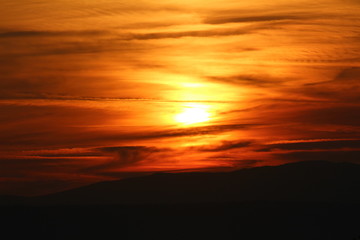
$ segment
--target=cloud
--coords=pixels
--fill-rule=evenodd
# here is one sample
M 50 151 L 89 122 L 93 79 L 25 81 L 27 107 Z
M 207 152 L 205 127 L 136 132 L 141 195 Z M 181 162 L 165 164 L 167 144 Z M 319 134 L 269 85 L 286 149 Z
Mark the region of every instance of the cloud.
M 119 167 L 129 165 L 134 165 L 139 162 L 142 161 L 146 161 L 152 154 L 164 151 L 164 149 L 159 149 L 154 147 L 142 146 L 122 146 L 118 147 L 107 147 L 99 148 L 98 150 L 105 153 L 115 154 L 115 159 L 111 163 L 107 163 L 105 167 Z
M 104 136 L 107 139 L 111 141 L 125 141 L 140 140 L 155 139 L 170 138 L 190 136 L 199 136 L 203 135 L 214 134 L 229 131 L 234 131 L 243 129 L 247 129 L 251 128 L 255 126 L 260 126 L 257 124 L 225 124 L 223 125 L 214 125 L 201 127 L 183 128 L 170 129 L 159 131 L 152 131 L 144 132 L 140 133 L 134 132 L 130 134 L 122 133 L 124 134 L 115 134 Z
M 115 180 L 128 177 L 143 175 L 145 173 L 127 172 L 123 173 L 119 172 L 109 172 L 102 174 L 101 170 L 106 167 L 101 164 L 109 160 L 103 157 L 105 153 L 97 152 L 95 148 L 93 153 L 65 154 L 38 154 L 38 156 L 26 156 L 22 158 L 6 158 L 0 157 L 0 190 L 1 194 L 16 195 L 42 195 L 79 187 L 97 182 L 111 180 Z M 90 156 L 95 158 L 87 158 Z
M 76 175 L 81 175 L 79 170 L 87 166 L 91 166 L 98 161 L 98 159 L 89 161 L 89 159 L 85 157 L 71 157 L 73 158 L 65 157 L 61 158 L 43 157 L 36 157 L 30 156 L 18 157 L 14 158 L 8 157 L 4 158 L 3 155 L 0 159 L 0 177 L 11 178 L 15 180 L 21 181 L 41 179 L 61 179 L 76 178 Z M 86 176 L 82 176 L 86 178 L 91 178 L 91 176 Z
M 119 36 L 119 39 L 124 40 L 148 40 L 161 39 L 172 38 L 193 37 L 197 37 L 201 38 L 210 37 L 229 36 L 240 35 L 250 34 L 263 29 L 267 29 L 271 26 L 268 24 L 255 24 L 253 25 L 244 27 L 232 28 L 222 28 L 206 30 L 189 31 L 171 32 L 164 32 L 142 33 L 144 34 L 134 33 L 124 34 Z M 270 25 L 273 26 L 275 25 Z
M 0 104 L 0 111 L 8 113 L 0 115 L 0 129 L 2 137 L 0 143 L 5 149 L 17 149 L 15 150 L 56 148 L 69 147 L 69 148 L 84 144 L 94 144 L 94 142 L 90 143 L 87 139 L 98 135 L 91 126 L 101 126 L 109 119 L 114 117 L 113 113 L 101 108 L 90 105 L 92 104 L 78 105 L 64 104 L 64 102 L 57 103 L 55 102 L 46 102 L 38 105 L 26 102 L 26 104 L 23 103 L 19 105 L 10 103 L 8 104 Z
M 273 88 L 275 83 L 278 85 L 289 80 L 290 79 L 287 79 L 275 78 L 266 74 L 257 73 L 255 74 L 242 74 L 231 76 L 211 76 L 207 78 L 211 81 L 225 83 L 237 85 L 244 85 L 252 87 L 262 87 Z
M 359 150 L 349 151 L 344 150 L 342 151 L 300 151 L 284 153 L 277 153 L 272 155 L 276 158 L 274 159 L 280 159 L 286 161 L 332 161 L 351 162 L 360 164 L 360 152 Z
M 330 101 L 336 101 L 347 102 L 352 104 L 356 102 L 359 103 L 360 101 L 360 84 L 359 80 L 360 76 L 360 67 L 347 67 L 349 68 L 342 69 L 330 80 L 319 82 L 309 83 L 290 91 L 310 97 Z
M 320 126 L 331 125 L 339 125 L 358 126 L 360 117 L 360 106 L 351 104 L 347 105 L 333 105 L 329 104 L 326 106 L 316 106 L 311 109 L 298 109 L 298 113 L 292 113 L 293 115 L 288 114 L 292 117 L 292 121 L 304 124 L 315 124 Z
M 107 147 L 98 148 L 95 150 L 101 152 L 106 156 L 110 156 L 107 160 L 98 165 L 82 170 L 86 173 L 98 174 L 106 176 L 117 176 L 119 171 L 127 167 L 143 169 L 145 173 L 150 173 L 149 166 L 161 166 L 165 163 L 165 169 L 173 169 L 167 171 L 177 171 L 168 166 L 169 163 L 174 166 L 179 165 L 180 169 L 188 171 L 197 170 L 204 168 L 205 171 L 211 168 L 220 170 L 226 166 L 215 166 L 215 163 L 211 163 L 214 159 L 218 164 L 219 158 L 212 158 L 212 154 L 221 154 L 229 150 L 239 149 L 248 147 L 251 143 L 247 141 L 225 141 L 218 145 L 207 145 L 191 147 L 175 147 L 161 148 L 149 146 L 129 146 Z M 241 160 L 240 162 L 231 158 L 225 165 L 237 166 L 239 167 L 255 163 L 255 161 L 248 162 Z M 187 161 L 184 165 L 177 159 L 183 159 L 184 156 L 187 156 Z M 208 165 L 204 165 L 201 161 L 206 161 Z M 152 170 L 152 172 L 158 171 L 160 170 Z M 194 166 L 198 166 L 193 169 Z
M 357 126 L 359 126 L 360 112 L 360 106 L 357 102 L 352 103 L 329 101 L 308 101 L 300 99 L 297 101 L 290 101 L 283 99 L 282 101 L 269 99 L 259 99 L 265 103 L 251 112 L 254 120 L 258 118 L 258 121 L 268 122 L 272 129 L 277 127 L 275 126 L 279 123 L 277 132 L 272 134 L 280 134 L 286 132 L 297 135 L 299 139 L 317 139 L 321 138 L 326 139 L 358 138 L 358 136 L 354 136 L 359 133 Z M 287 126 L 287 128 L 282 128 L 279 126 Z M 285 140 L 288 136 L 284 136 Z
M 77 153 L 62 153 L 44 154 L 38 154 L 28 155 L 30 156 L 34 156 L 46 158 L 71 158 L 88 157 L 94 157 L 103 156 L 103 154 L 95 152 L 81 152 Z
M 204 23 L 209 24 L 213 24 L 217 25 L 217 24 L 238 23 L 259 22 L 275 21 L 292 20 L 306 19 L 310 18 L 306 16 L 292 15 L 283 15 L 280 14 L 276 15 L 268 15 L 248 16 L 239 17 L 237 16 L 225 16 L 209 17 L 204 20 Z
M 59 60 L 58 64 L 62 66 L 67 64 L 60 62 L 67 56 L 60 56 L 63 55 L 76 55 L 78 61 L 81 54 L 96 54 L 107 53 L 112 55 L 113 53 L 132 55 L 141 53 L 147 50 L 152 50 L 150 44 L 138 44 L 134 42 L 126 41 L 126 36 L 130 35 L 117 30 L 112 29 L 108 30 L 82 30 L 54 31 L 16 31 L 0 32 L 0 43 L 1 47 L 0 58 L 0 62 L 4 62 L 6 65 L 6 60 L 12 58 L 19 59 L 26 61 L 30 57 L 53 56 L 58 56 Z M 84 65 L 85 65 L 92 60 L 85 57 L 82 60 Z M 30 62 L 24 62 L 30 65 L 37 65 L 30 60 Z M 77 61 L 76 65 L 82 64 Z M 42 61 L 39 58 L 35 61 Z M 51 62 L 46 63 L 50 64 Z
M 16 31 L 0 32 L 0 38 L 21 38 L 21 39 L 29 37 L 37 37 L 35 38 L 42 37 L 68 37 L 77 36 L 90 37 L 99 36 L 109 33 L 105 31 L 95 30 L 90 30 L 78 31 L 74 30 L 72 31 Z
M 244 159 L 240 160 L 235 160 L 233 161 L 234 167 L 239 168 L 250 168 L 260 166 L 263 164 L 264 165 L 266 165 L 266 161 L 265 163 L 264 160 L 247 159 Z
M 346 81 L 343 83 L 347 83 L 349 81 L 358 81 L 360 77 L 360 67 L 350 67 L 352 68 L 347 68 L 342 71 L 335 77 L 334 81 Z
M 209 146 L 193 147 L 190 149 L 195 149 L 199 151 L 210 152 L 220 152 L 235 149 L 244 148 L 250 146 L 252 142 L 248 141 L 224 141 L 219 144 L 220 145 L 211 146 L 211 145 Z
M 97 150 L 110 157 L 104 162 L 98 165 L 83 169 L 82 172 L 91 172 L 95 174 L 103 174 L 107 175 L 107 172 L 115 172 L 123 167 L 130 166 L 135 166 L 145 162 L 154 161 L 158 160 L 156 156 L 161 153 L 168 151 L 168 149 L 160 149 L 155 147 L 143 146 L 121 146 L 117 147 L 107 147 L 97 148 Z
M 118 124 L 128 124 L 121 119 L 136 119 L 140 113 L 137 108 L 149 105 L 149 101 L 145 101 L 133 100 L 121 100 L 117 99 L 116 101 L 105 101 L 101 102 L 96 100 L 76 102 L 67 100 L 55 101 L 21 101 L 19 103 L 12 101 L 0 104 L 0 111 L 8 113 L 0 116 L 0 129 L 2 136 L 0 143 L 5 149 L 29 150 L 63 148 L 90 147 L 111 145 L 115 142 L 126 144 L 135 144 L 140 140 L 149 140 L 175 138 L 190 136 L 195 136 L 210 135 L 228 131 L 233 131 L 251 128 L 258 125 L 250 124 L 222 124 L 198 127 L 176 128 L 171 128 L 168 126 L 155 126 L 151 129 L 142 127 L 144 124 L 142 120 L 133 123 L 138 127 L 129 129 L 117 125 Z M 153 102 L 150 101 L 152 104 L 148 110 L 153 110 L 154 106 L 168 106 L 173 104 L 167 102 L 163 103 Z M 134 111 L 124 108 L 130 104 L 134 107 Z M 118 121 L 115 126 L 114 121 Z
M 323 150 L 335 149 L 352 148 L 359 148 L 360 150 L 360 140 L 318 140 L 316 141 L 292 142 L 282 143 L 273 144 L 269 144 L 266 146 L 268 147 L 263 149 L 263 151 L 269 151 L 277 149 L 286 150 L 318 150 L 322 149 Z
M 306 84 L 306 86 L 312 86 L 327 87 L 343 85 L 352 84 L 351 86 L 355 85 L 353 84 L 359 85 L 358 80 L 360 77 L 360 67 L 351 67 L 340 70 L 332 80 L 328 81 L 312 83 Z

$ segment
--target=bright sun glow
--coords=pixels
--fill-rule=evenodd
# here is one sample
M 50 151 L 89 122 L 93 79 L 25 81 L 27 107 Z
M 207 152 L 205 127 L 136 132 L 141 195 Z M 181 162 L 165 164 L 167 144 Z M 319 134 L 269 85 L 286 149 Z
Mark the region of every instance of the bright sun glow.
M 175 116 L 175 120 L 180 123 L 187 124 L 193 124 L 208 121 L 210 120 L 210 114 L 207 110 L 208 106 L 196 104 L 190 104 L 186 106 L 185 107 L 182 112 Z

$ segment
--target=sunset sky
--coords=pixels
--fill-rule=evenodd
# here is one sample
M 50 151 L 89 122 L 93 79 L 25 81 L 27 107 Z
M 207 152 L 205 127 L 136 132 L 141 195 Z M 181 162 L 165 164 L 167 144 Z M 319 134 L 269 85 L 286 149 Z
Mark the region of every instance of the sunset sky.
M 59 191 L 101 181 L 112 180 L 160 171 L 228 171 L 245 167 L 272 165 L 305 160 L 328 160 L 360 162 L 360 0 L 275 0 L 271 1 L 259 0 L 246 1 L 234 0 L 164 0 L 160 1 L 138 0 L 0 0 L 0 194 L 35 195 Z

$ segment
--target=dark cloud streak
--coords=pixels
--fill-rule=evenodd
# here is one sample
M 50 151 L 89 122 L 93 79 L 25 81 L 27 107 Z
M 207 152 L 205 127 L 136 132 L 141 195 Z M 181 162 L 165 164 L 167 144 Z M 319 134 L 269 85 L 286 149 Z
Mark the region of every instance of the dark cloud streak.
M 330 161 L 347 162 L 360 163 L 360 151 L 356 150 L 357 151 L 299 151 L 295 152 L 283 153 L 273 154 L 273 156 L 277 159 L 279 159 L 287 161 Z
M 212 17 L 206 18 L 203 23 L 217 25 L 217 24 L 238 23 L 261 22 L 276 21 L 291 20 L 295 20 L 308 19 L 309 17 L 302 15 L 266 15 L 262 16 L 246 16 L 242 17 L 234 16 Z
M 322 140 L 324 141 L 318 140 L 320 141 L 299 142 L 273 144 L 267 145 L 269 147 L 265 149 L 263 149 L 268 151 L 277 149 L 288 150 L 317 150 L 321 149 L 326 150 L 332 149 L 353 148 L 359 148 L 360 150 L 360 140 Z
M 199 151 L 210 152 L 221 152 L 236 149 L 244 148 L 250 146 L 252 142 L 250 141 L 225 141 L 220 144 L 216 146 L 210 146 L 194 147 L 191 149 L 195 149 Z
M 99 36 L 107 34 L 109 34 L 109 32 L 105 31 L 93 30 L 89 30 L 87 31 L 16 31 L 0 32 L 0 38 L 19 38 L 21 39 L 29 37 L 36 37 L 34 38 L 41 37 L 72 37 L 79 36 L 90 37 Z
M 223 28 L 207 30 L 195 31 L 170 32 L 158 32 L 139 34 L 124 34 L 123 36 L 119 35 L 119 39 L 124 40 L 151 40 L 171 38 L 195 37 L 205 38 L 206 37 L 232 36 L 239 35 L 251 34 L 257 31 L 274 27 L 278 24 L 253 24 L 255 25 L 245 27 L 237 28 Z
M 114 134 L 105 136 L 104 140 L 119 141 L 127 141 L 142 140 L 153 139 L 172 138 L 179 137 L 194 136 L 198 136 L 210 134 L 214 134 L 229 131 L 234 131 L 244 129 L 248 129 L 254 127 L 259 126 L 259 124 L 228 124 L 224 125 L 216 125 L 201 127 L 195 127 L 184 129 L 179 128 L 177 129 L 170 129 L 162 131 L 155 131 L 147 133 L 133 133 L 128 135 L 126 134 Z

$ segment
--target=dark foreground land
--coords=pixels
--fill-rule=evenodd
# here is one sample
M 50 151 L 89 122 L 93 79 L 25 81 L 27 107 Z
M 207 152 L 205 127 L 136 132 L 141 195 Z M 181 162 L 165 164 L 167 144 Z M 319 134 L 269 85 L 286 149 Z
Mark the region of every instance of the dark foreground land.
M 360 240 L 360 166 L 355 164 L 319 162 L 306 162 L 273 167 L 247 169 L 229 173 L 212 173 L 158 174 L 150 176 L 111 182 L 100 183 L 64 192 L 34 198 L 8 197 L 0 197 L 0 239 L 52 239 L 57 240 L 80 239 L 185 239 L 227 239 L 260 240 L 267 239 L 308 240 Z
M 308 203 L 243 203 L 241 204 L 169 205 L 135 206 L 83 206 L 11 207 L 1 208 L 1 239 L 57 239 L 61 240 L 74 239 L 205 239 L 243 239 L 247 240 L 258 239 L 320 240 L 353 240 L 360 235 L 360 205 Z

